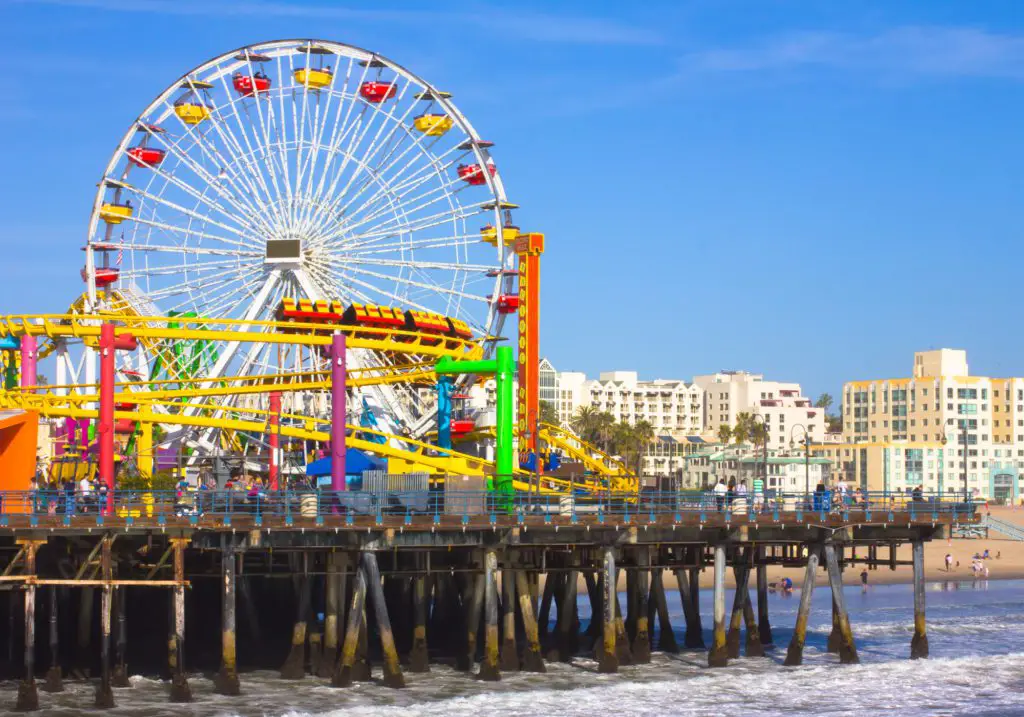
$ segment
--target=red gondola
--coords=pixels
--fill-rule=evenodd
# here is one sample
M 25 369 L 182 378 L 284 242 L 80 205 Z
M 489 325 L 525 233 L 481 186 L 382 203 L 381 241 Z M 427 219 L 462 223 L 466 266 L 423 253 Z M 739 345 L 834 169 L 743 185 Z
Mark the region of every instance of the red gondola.
M 119 276 L 119 269 L 115 267 L 96 267 L 95 272 L 96 277 L 95 282 L 97 287 L 102 288 L 110 285 L 116 282 Z M 88 275 L 84 268 L 81 272 L 83 281 L 88 281 Z
M 235 72 L 232 77 L 234 89 L 243 97 L 253 96 L 255 94 L 268 92 L 271 87 L 271 79 L 261 72 L 257 72 L 253 75 L 245 74 L 241 72 Z
M 127 154 L 130 162 L 141 167 L 149 166 L 154 167 L 159 165 L 163 160 L 166 154 L 164 150 L 156 148 L 141 146 L 137 146 L 127 150 Z
M 470 185 L 477 186 L 486 184 L 486 178 L 481 169 L 479 164 L 473 164 L 469 165 L 459 165 L 457 169 L 458 177 Z M 492 178 L 496 173 L 496 166 L 492 163 L 488 163 L 488 170 Z
M 500 314 L 510 314 L 518 311 L 520 304 L 520 297 L 517 295 L 499 295 L 497 303 L 497 308 Z
M 380 103 L 395 96 L 397 91 L 397 86 L 395 83 L 374 81 L 367 81 L 362 84 L 359 91 L 361 96 L 370 103 Z

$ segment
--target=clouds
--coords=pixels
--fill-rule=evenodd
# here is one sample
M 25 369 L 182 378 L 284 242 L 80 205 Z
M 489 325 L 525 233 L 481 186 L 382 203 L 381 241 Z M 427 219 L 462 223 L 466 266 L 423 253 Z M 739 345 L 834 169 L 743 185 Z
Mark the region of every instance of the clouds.
M 663 42 L 662 35 L 654 30 L 600 17 L 557 15 L 526 10 L 508 11 L 474 4 L 467 9 L 446 9 L 413 10 L 363 9 L 342 7 L 332 3 L 297 3 L 269 0 L 253 0 L 244 2 L 232 0 L 13 0 L 13 4 L 54 6 L 112 12 L 155 14 L 182 16 L 218 16 L 222 17 L 253 16 L 318 20 L 340 20 L 396 23 L 432 28 L 438 25 L 461 26 L 490 32 L 508 39 L 543 42 L 606 45 L 657 45 Z
M 850 72 L 865 72 L 900 77 L 986 77 L 1024 79 L 1024 35 L 997 33 L 970 27 L 905 26 L 863 36 L 830 32 L 805 32 L 783 35 L 746 47 L 708 49 L 684 55 L 682 65 L 684 71 L 698 73 L 779 72 L 814 68 Z

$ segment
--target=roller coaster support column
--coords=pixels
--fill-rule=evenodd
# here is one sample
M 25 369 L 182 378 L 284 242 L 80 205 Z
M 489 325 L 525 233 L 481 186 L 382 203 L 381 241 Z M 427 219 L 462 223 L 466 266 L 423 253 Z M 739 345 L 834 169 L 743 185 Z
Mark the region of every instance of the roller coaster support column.
M 97 432 L 100 483 L 107 486 L 107 498 L 104 513 L 108 515 L 113 514 L 114 497 L 114 409 L 115 373 L 115 352 L 119 350 L 134 351 L 137 347 L 137 341 L 132 335 L 126 333 L 118 335 L 113 323 L 102 323 L 99 341 L 100 359 L 100 394 L 99 417 Z
M 496 379 L 496 455 L 495 478 L 493 488 L 500 492 L 509 494 L 513 493 L 513 476 L 514 468 L 512 444 L 513 440 L 513 382 L 515 366 L 511 347 L 500 346 L 495 350 L 495 358 L 491 360 L 457 361 L 444 357 L 435 365 L 435 372 L 439 377 L 443 376 L 467 374 L 494 375 Z
M 21 341 L 18 337 L 11 336 L 0 337 L 0 350 L 12 352 L 8 358 L 7 367 L 4 376 L 4 380 L 3 384 L 5 389 L 14 389 L 17 385 L 17 367 L 13 352 L 19 350 Z
M 452 397 L 454 386 L 452 378 L 448 376 L 439 376 L 436 384 L 437 396 L 438 438 L 438 446 L 447 449 L 452 449 L 451 425 L 452 405 Z
M 281 410 L 281 395 L 279 391 L 269 392 L 269 431 L 268 440 L 269 454 L 268 477 L 269 489 L 273 491 L 279 489 L 280 444 L 280 433 L 279 429 Z
M 330 433 L 331 449 L 331 491 L 341 491 L 346 489 L 346 437 L 345 428 L 347 416 L 347 401 L 346 383 L 347 379 L 346 356 L 346 336 L 341 333 L 336 333 L 332 336 L 331 357 L 331 389 L 332 405 L 331 412 L 332 420 Z
M 539 358 L 539 316 L 540 256 L 544 253 L 545 237 L 540 233 L 527 233 L 519 235 L 513 247 L 519 257 L 518 358 L 518 435 L 526 441 L 519 450 L 533 452 L 536 458 L 539 472 L 542 468 L 539 452 L 539 382 L 538 378 Z
M 33 335 L 26 335 L 21 338 L 20 345 L 21 369 L 21 388 L 34 388 L 37 384 L 37 361 L 38 357 L 37 342 L 37 338 Z

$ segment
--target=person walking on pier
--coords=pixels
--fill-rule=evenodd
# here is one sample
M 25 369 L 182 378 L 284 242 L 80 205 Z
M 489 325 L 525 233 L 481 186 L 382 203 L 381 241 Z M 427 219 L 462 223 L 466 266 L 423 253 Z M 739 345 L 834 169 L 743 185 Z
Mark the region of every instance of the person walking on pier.
M 760 476 L 756 476 L 753 481 L 753 492 L 754 510 L 760 513 L 764 506 L 764 481 Z
M 724 479 L 720 478 L 714 487 L 713 492 L 715 497 L 717 510 L 723 513 L 725 507 L 726 495 L 728 491 L 725 484 Z

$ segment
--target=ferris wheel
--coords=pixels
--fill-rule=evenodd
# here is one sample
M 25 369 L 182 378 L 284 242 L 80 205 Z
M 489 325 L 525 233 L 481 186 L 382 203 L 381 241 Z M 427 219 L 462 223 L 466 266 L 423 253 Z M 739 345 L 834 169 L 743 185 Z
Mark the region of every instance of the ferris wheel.
M 157 96 L 125 133 L 106 167 L 93 206 L 83 274 L 87 306 L 99 310 L 116 298 L 142 315 L 191 316 L 252 321 L 274 318 L 287 302 L 325 302 L 333 306 L 381 307 L 446 317 L 468 328 L 490 354 L 508 313 L 502 299 L 513 291 L 512 211 L 490 148 L 444 92 L 377 53 L 339 43 L 317 40 L 282 40 L 253 45 L 221 55 L 191 70 Z M 313 366 L 323 357 L 297 350 L 286 356 L 270 344 L 209 343 L 192 362 L 192 369 L 207 376 L 267 374 Z M 374 399 L 397 424 L 409 426 L 422 417 L 421 400 L 412 386 L 375 389 Z M 348 358 L 351 366 L 373 367 L 396 360 L 393 356 L 362 350 Z

